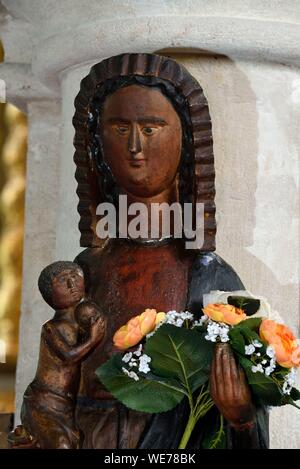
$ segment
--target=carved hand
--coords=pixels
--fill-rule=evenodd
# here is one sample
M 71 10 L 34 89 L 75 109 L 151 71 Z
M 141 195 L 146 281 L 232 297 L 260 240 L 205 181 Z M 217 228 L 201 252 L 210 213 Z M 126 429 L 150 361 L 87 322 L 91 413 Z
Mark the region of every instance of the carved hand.
M 212 398 L 221 413 L 230 424 L 232 426 L 239 431 L 252 428 L 254 424 L 255 414 L 254 406 L 252 402 L 250 389 L 246 381 L 245 375 L 242 369 L 236 363 L 233 353 L 229 344 L 216 344 L 215 353 L 212 365 L 210 379 L 210 390 Z
M 105 333 L 106 327 L 106 322 L 103 316 L 100 316 L 96 321 L 91 324 L 91 341 L 95 344 L 99 343 L 102 339 Z

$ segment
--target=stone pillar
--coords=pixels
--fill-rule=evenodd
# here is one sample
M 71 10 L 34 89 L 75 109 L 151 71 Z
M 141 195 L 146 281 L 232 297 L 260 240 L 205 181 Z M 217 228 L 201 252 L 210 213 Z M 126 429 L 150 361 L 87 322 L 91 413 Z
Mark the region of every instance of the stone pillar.
M 125 3 L 121 1 L 47 0 L 43 2 L 2 0 L 3 7 L 0 11 L 1 34 L 5 50 L 5 64 L 0 67 L 0 78 L 7 80 L 8 99 L 29 110 L 30 135 L 26 208 L 27 212 L 24 269 L 23 300 L 17 387 L 17 414 L 25 384 L 31 380 L 38 353 L 38 330 L 50 312 L 40 299 L 36 283 L 39 270 L 46 264 L 57 259 L 71 259 L 80 251 L 75 188 L 72 138 L 73 100 L 79 88 L 80 79 L 85 76 L 91 65 L 106 57 L 124 52 L 160 52 L 176 56 L 200 82 L 208 99 L 212 117 L 215 146 L 218 226 L 217 251 L 237 270 L 249 289 L 268 298 L 273 307 L 278 311 L 299 336 L 299 170 L 299 133 L 296 127 L 299 117 L 300 86 L 299 65 L 300 8 L 296 1 L 276 1 L 276 10 L 262 1 L 245 3 L 235 0 L 142 2 L 135 0 Z M 271 447 L 298 448 L 300 443 L 299 419 L 296 410 L 287 407 L 271 411 Z
M 30 381 L 34 376 L 37 364 L 41 325 L 50 318 L 51 312 L 49 307 L 42 299 L 37 287 L 38 276 L 42 268 L 54 260 L 55 254 L 55 249 L 59 180 L 59 171 L 60 127 L 60 102 L 46 100 L 28 104 L 29 140 L 27 162 L 27 174 L 25 208 L 25 228 L 23 270 L 23 286 L 19 346 L 19 354 L 17 367 L 16 384 L 17 393 L 16 398 L 16 407 L 19 411 L 22 400 L 22 395 Z M 17 421 L 20 416 L 16 415 Z

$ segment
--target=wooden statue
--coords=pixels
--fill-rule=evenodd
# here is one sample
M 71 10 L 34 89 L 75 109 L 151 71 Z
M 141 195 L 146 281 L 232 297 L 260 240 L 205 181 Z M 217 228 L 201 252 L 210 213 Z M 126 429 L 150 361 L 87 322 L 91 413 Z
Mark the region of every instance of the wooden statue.
M 83 273 L 79 266 L 71 262 L 61 261 L 47 266 L 42 272 L 39 278 L 39 289 L 44 299 L 55 311 L 54 317 L 45 323 L 42 328 L 39 359 L 37 371 L 34 380 L 25 391 L 21 414 L 23 428 L 19 426 L 10 437 L 11 443 L 15 446 L 36 446 L 42 448 L 51 448 L 70 449 L 79 447 L 80 436 L 74 417 L 75 403 L 80 377 L 80 363 L 95 346 L 102 340 L 105 333 L 105 321 L 96 305 L 87 301 L 82 301 L 85 293 Z M 80 340 L 78 332 L 83 329 Z
M 71 387 L 72 406 L 76 392 L 76 424 L 82 433 L 82 448 L 177 448 L 185 425 L 186 408 L 184 404 L 169 412 L 152 415 L 129 410 L 113 398 L 96 377 L 95 370 L 110 357 L 113 351 L 112 337 L 117 329 L 146 308 L 155 308 L 159 311 L 188 310 L 197 315 L 201 314 L 203 294 L 215 290 L 233 291 L 243 289 L 243 285 L 235 271 L 215 253 L 214 163 L 211 122 L 206 99 L 200 86 L 186 70 L 172 59 L 152 54 L 125 54 L 102 61 L 92 68 L 89 74 L 81 83 L 81 89 L 75 101 L 76 112 L 74 116 L 76 177 L 78 185 L 81 243 L 87 249 L 78 255 L 75 261 L 83 270 L 86 283 L 86 298 L 100 306 L 106 319 L 106 334 L 103 339 L 103 327 L 92 324 L 90 341 L 78 346 L 73 324 L 61 323 L 60 333 L 65 337 L 62 348 L 69 351 L 69 356 L 77 356 L 72 365 L 60 359 L 66 368 L 81 363 L 81 378 L 78 393 L 70 382 L 66 383 L 61 368 L 55 381 L 62 382 L 63 406 L 70 411 L 66 429 L 60 433 L 65 444 L 75 448 L 77 441 L 68 435 L 74 430 L 68 396 Z M 128 203 L 143 202 L 148 208 L 154 202 L 204 204 L 204 244 L 200 250 L 187 250 L 183 239 L 177 239 L 172 235 L 165 237 L 161 231 L 152 240 L 149 228 L 148 236 L 135 239 L 123 236 L 103 241 L 97 237 L 96 226 L 99 219 L 96 212 L 100 202 L 111 202 L 118 209 L 119 195 L 126 195 Z M 268 444 L 267 418 L 263 409 L 254 408 L 246 381 L 227 348 L 217 347 L 211 373 L 211 392 L 216 405 L 227 421 L 227 448 L 265 448 Z M 191 448 L 200 448 L 203 436 L 202 430 L 196 427 L 189 444 Z M 60 441 L 55 431 L 44 447 L 56 447 Z M 44 401 L 44 411 L 55 416 L 51 399 Z M 38 414 L 29 419 L 39 439 Z M 201 424 L 209 426 L 216 417 L 212 410 Z M 52 382 L 58 371 L 50 367 L 47 382 Z M 78 351 L 81 347 L 89 351 L 96 342 L 96 327 L 98 336 L 96 347 L 88 354 Z M 26 409 L 27 390 L 23 401 Z

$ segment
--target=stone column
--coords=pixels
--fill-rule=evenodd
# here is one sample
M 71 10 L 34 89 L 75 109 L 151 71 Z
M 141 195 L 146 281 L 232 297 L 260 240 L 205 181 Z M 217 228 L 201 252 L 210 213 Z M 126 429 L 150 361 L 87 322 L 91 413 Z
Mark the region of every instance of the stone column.
M 299 133 L 295 124 L 299 121 L 300 9 L 296 2 L 289 0 L 276 2 L 276 9 L 262 0 L 254 2 L 241 2 L 237 0 L 154 1 L 146 3 L 136 0 L 124 3 L 120 0 L 63 0 L 28 1 L 2 0 L 0 11 L 1 34 L 5 50 L 5 64 L 0 69 L 0 78 L 7 80 L 8 97 L 29 110 L 30 135 L 26 209 L 27 213 L 26 228 L 23 297 L 17 388 L 17 416 L 25 384 L 31 380 L 38 353 L 38 336 L 41 323 L 50 312 L 40 299 L 36 283 L 38 272 L 46 263 L 59 259 L 71 259 L 80 251 L 75 188 L 72 138 L 73 100 L 79 88 L 80 79 L 85 76 L 91 65 L 106 57 L 124 52 L 158 52 L 175 55 L 199 80 L 207 96 L 211 111 L 215 146 L 218 226 L 217 251 L 238 271 L 250 291 L 265 295 L 299 336 L 299 160 Z M 299 419 L 296 410 L 287 407 L 271 411 L 271 447 L 298 448 L 300 443 Z
M 59 161 L 58 157 L 60 144 L 60 102 L 47 100 L 28 103 L 29 141 L 27 160 L 27 172 L 25 210 L 25 230 L 23 268 L 23 286 L 19 346 L 19 353 L 16 380 L 16 407 L 19 411 L 22 400 L 22 395 L 27 386 L 34 376 L 37 364 L 41 325 L 50 318 L 51 312 L 49 307 L 42 299 L 37 287 L 38 276 L 42 268 L 54 260 L 55 250 L 59 181 Z M 15 420 L 19 419 L 18 413 Z
M 0 13 L 0 30 L 5 52 L 5 62 L 0 65 L 0 78 L 5 81 L 7 101 L 15 105 L 28 115 L 29 136 L 26 175 L 25 223 L 23 269 L 23 280 L 18 359 L 16 377 L 16 403 L 15 424 L 19 423 L 19 416 L 23 393 L 26 387 L 32 379 L 35 373 L 38 356 L 41 325 L 48 319 L 51 313 L 42 299 L 37 287 L 37 279 L 42 268 L 53 260 L 55 255 L 56 226 L 59 180 L 59 159 L 61 122 L 59 93 L 50 89 L 38 79 L 32 71 L 33 44 L 36 37 L 35 26 L 20 14 L 8 10 L 5 6 L 1 4 Z M 15 4 L 11 7 L 14 11 Z

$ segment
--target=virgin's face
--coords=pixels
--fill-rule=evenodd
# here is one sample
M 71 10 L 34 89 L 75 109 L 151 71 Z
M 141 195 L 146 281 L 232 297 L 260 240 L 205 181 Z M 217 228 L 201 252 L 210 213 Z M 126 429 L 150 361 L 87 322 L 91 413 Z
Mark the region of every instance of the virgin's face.
M 151 197 L 161 193 L 172 186 L 176 177 L 180 160 L 182 135 L 181 122 L 174 108 L 165 96 L 158 90 L 148 87 L 136 85 L 133 85 L 120 89 L 106 99 L 101 120 L 101 133 L 103 145 L 103 155 L 110 168 L 119 187 L 126 193 L 139 197 Z

